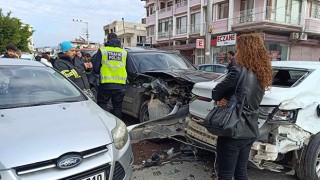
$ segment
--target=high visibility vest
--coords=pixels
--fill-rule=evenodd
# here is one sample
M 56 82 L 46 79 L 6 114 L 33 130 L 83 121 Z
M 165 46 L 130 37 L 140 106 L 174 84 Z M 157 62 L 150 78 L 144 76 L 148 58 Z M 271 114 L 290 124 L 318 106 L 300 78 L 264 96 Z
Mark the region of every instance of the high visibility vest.
M 126 84 L 127 75 L 126 68 L 126 64 L 127 52 L 124 50 L 118 47 L 112 47 L 106 46 L 108 47 L 100 48 L 100 49 L 102 56 L 101 66 L 100 73 L 101 83 L 109 83 L 122 84 Z

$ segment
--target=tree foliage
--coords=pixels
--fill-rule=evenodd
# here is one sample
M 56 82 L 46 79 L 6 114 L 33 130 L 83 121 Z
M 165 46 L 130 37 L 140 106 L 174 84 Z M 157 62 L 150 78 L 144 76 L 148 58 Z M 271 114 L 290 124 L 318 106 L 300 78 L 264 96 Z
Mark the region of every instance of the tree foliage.
M 32 35 L 34 31 L 30 32 L 29 29 L 29 25 L 25 25 L 17 18 L 11 17 L 11 12 L 8 12 L 5 16 L 3 13 L 1 8 L 0 11 L 0 52 L 1 52 L 5 51 L 6 47 L 8 44 L 12 44 L 16 45 L 18 49 L 24 52 L 30 52 L 29 48 L 28 47 L 29 39 Z

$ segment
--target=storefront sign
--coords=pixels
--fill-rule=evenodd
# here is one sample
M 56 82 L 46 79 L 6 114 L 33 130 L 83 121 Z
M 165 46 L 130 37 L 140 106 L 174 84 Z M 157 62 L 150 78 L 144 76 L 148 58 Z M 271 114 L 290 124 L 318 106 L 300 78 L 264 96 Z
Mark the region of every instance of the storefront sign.
M 217 36 L 217 46 L 221 46 L 234 45 L 236 44 L 236 34 L 229 34 L 225 35 Z
M 196 48 L 199 49 L 204 49 L 204 39 L 196 39 Z

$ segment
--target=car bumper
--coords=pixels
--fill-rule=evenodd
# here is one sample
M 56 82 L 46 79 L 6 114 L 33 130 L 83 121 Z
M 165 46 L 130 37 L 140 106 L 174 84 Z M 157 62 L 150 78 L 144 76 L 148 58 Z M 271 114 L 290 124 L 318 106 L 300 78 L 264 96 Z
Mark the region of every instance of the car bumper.
M 107 145 L 108 151 L 103 153 L 97 154 L 90 157 L 84 159 L 78 166 L 68 169 L 59 169 L 55 167 L 44 169 L 40 169 L 31 173 L 26 173 L 18 176 L 14 168 L 5 170 L 0 170 L 0 179 L 9 180 L 40 180 L 47 179 L 45 180 L 62 179 L 83 179 L 96 173 L 105 172 L 106 180 L 110 180 L 114 178 L 119 179 L 127 180 L 131 179 L 132 173 L 131 165 L 133 162 L 133 156 L 130 141 L 129 139 L 126 144 L 121 150 L 117 150 L 114 146 L 114 144 Z

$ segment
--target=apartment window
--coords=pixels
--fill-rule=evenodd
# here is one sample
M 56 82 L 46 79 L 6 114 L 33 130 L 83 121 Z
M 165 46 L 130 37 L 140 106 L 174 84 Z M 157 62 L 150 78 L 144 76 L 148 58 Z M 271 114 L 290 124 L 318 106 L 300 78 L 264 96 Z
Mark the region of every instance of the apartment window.
M 176 7 L 180 7 L 185 6 L 187 2 L 185 1 L 187 0 L 176 0 Z
M 320 18 L 320 2 L 318 1 L 312 1 L 310 2 L 310 6 L 309 10 L 310 8 L 309 16 L 312 18 Z
M 165 18 L 167 19 L 163 19 L 159 20 L 158 27 L 158 32 L 167 32 L 169 31 L 169 27 L 170 25 L 170 30 L 172 30 L 172 18 Z
M 185 16 L 177 18 L 176 23 L 177 24 L 176 27 L 177 34 L 183 34 L 187 32 L 187 16 Z
M 114 34 L 116 32 L 116 28 L 114 26 L 113 30 Z
M 173 6 L 173 1 L 171 1 L 167 3 L 167 7 L 169 7 Z
M 194 13 L 196 14 L 191 14 L 191 33 L 196 33 L 194 32 L 198 33 L 200 32 L 200 28 L 201 22 L 200 23 L 201 17 L 201 13 Z
M 131 37 L 127 38 L 127 43 L 130 44 L 131 42 L 131 38 L 129 38 Z
M 223 19 L 228 18 L 229 12 L 229 3 L 222 3 L 220 4 L 219 5 L 219 19 Z

